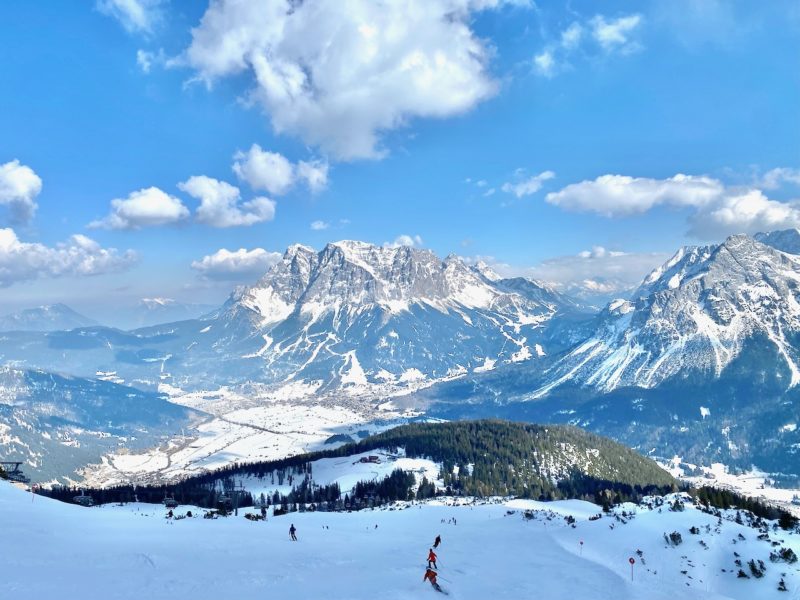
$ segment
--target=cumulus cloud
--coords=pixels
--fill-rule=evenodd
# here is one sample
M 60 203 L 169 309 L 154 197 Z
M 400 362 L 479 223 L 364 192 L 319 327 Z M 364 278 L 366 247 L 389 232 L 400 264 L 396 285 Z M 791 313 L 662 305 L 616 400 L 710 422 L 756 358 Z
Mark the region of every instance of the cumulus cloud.
M 170 195 L 156 187 L 149 187 L 130 193 L 126 199 L 115 199 L 111 201 L 111 213 L 103 219 L 95 221 L 89 224 L 89 228 L 101 228 L 123 230 L 166 225 L 176 223 L 188 217 L 189 211 L 178 198 Z
M 321 191 L 327 186 L 329 165 L 323 161 L 301 161 L 295 165 L 280 153 L 265 151 L 257 144 L 253 144 L 247 152 L 239 151 L 234 155 L 233 170 L 239 179 L 246 182 L 253 190 L 264 190 L 274 195 L 282 195 L 286 193 L 294 186 L 297 181 L 303 181 L 314 194 Z
M 178 184 L 179 189 L 200 200 L 200 205 L 196 211 L 196 221 L 215 227 L 222 228 L 238 226 L 249 226 L 254 224 L 272 220 L 275 214 L 275 202 L 265 197 L 258 197 L 244 203 L 240 203 L 240 192 L 238 188 L 228 183 L 206 176 L 193 176 L 186 181 Z
M 501 190 L 506 193 L 512 194 L 518 198 L 534 194 L 541 189 L 545 181 L 555 177 L 555 173 L 548 170 L 533 176 L 525 177 L 522 175 L 523 171 L 518 171 L 519 181 L 513 183 L 509 182 L 503 184 Z
M 504 4 L 529 4 L 525 2 L 497 0 L 412 0 L 400 3 L 383 0 L 352 0 L 344 11 L 338 3 L 319 0 L 265 0 L 258 2 L 219 0 L 212 2 L 197 27 L 192 30 L 192 40 L 182 59 L 209 86 L 221 78 L 246 74 L 255 82 L 250 98 L 265 109 L 276 132 L 295 135 L 340 160 L 382 157 L 386 152 L 381 146 L 382 134 L 406 125 L 413 118 L 444 118 L 466 112 L 495 93 L 498 86 L 487 71 L 491 50 L 471 29 L 472 17 L 478 11 L 496 8 Z
M 405 246 L 410 247 L 420 247 L 424 245 L 422 238 L 418 235 L 412 235 L 402 234 L 395 238 L 395 240 L 391 242 L 384 242 L 384 247 L 393 248 L 397 248 Z
M 690 234 L 704 239 L 736 233 L 745 233 L 752 234 L 758 232 L 800 227 L 800 202 L 785 203 L 769 199 L 759 190 L 744 190 L 740 192 L 729 192 L 708 210 L 697 213 L 690 218 Z
M 280 154 L 263 150 L 258 144 L 253 144 L 247 152 L 240 151 L 235 154 L 233 169 L 239 179 L 247 182 L 254 190 L 264 190 L 276 195 L 281 195 L 287 192 L 294 182 L 294 168 L 290 161 Z
M 30 167 L 23 165 L 17 160 L 13 160 L 0 166 L 0 204 L 8 206 L 11 220 L 16 223 L 28 223 L 33 217 L 38 207 L 35 200 L 41 191 L 42 181 Z
M 101 13 L 114 18 L 130 33 L 151 33 L 162 17 L 161 8 L 162 0 L 98 0 L 95 5 Z
M 719 180 L 704 175 L 696 176 L 679 174 L 667 179 L 638 178 L 619 175 L 607 175 L 569 185 L 560 190 L 546 194 L 546 201 L 567 210 L 581 212 L 592 212 L 608 217 L 627 216 L 644 213 L 658 206 L 669 206 L 691 210 L 688 234 L 703 239 L 712 239 L 735 233 L 751 233 L 800 226 L 800 201 L 783 202 L 768 198 L 760 189 L 727 186 Z M 768 178 L 792 177 L 793 173 L 777 173 L 771 170 L 763 177 Z
M 205 256 L 200 260 L 192 262 L 191 267 L 198 271 L 202 278 L 225 281 L 249 281 L 262 276 L 270 267 L 280 261 L 282 255 L 277 252 L 269 252 L 262 248 L 256 248 L 249 250 L 242 248 L 234 252 L 223 248 L 213 254 Z
M 317 220 L 310 223 L 310 228 L 315 231 L 319 231 L 328 229 L 330 227 L 330 223 L 321 220 Z
M 40 278 L 70 276 L 88 276 L 124 270 L 136 262 L 138 256 L 132 251 L 120 252 L 113 248 L 102 248 L 97 242 L 83 235 L 74 235 L 65 242 L 52 247 L 39 243 L 21 242 L 12 228 L 0 229 L 0 287 L 6 287 L 18 282 Z
M 631 14 L 614 19 L 599 15 L 583 22 L 576 21 L 560 32 L 557 38 L 552 41 L 534 55 L 532 61 L 533 71 L 539 75 L 550 78 L 571 67 L 571 60 L 576 57 L 587 57 L 608 56 L 614 54 L 630 54 L 640 49 L 643 45 L 635 38 L 643 19 L 640 14 Z
M 601 176 L 591 181 L 587 180 L 567 186 L 559 191 L 547 193 L 546 202 L 572 211 L 585 212 L 593 212 L 610 217 L 643 213 L 658 205 L 688 206 L 701 207 L 718 199 L 724 191 L 724 185 L 718 180 L 705 176 L 695 176 L 679 174 L 667 179 L 638 178 L 627 176 L 610 174 Z

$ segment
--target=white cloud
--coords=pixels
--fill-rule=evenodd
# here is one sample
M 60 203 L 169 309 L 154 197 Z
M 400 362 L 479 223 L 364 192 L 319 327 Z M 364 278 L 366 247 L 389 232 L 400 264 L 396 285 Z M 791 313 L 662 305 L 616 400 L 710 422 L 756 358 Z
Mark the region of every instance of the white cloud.
M 145 227 L 159 226 L 176 223 L 188 217 L 189 211 L 178 198 L 170 195 L 156 187 L 149 187 L 130 193 L 126 199 L 115 199 L 111 201 L 111 212 L 106 218 L 88 224 L 90 228 L 125 229 L 139 229 Z
M 298 178 L 304 180 L 312 193 L 317 193 L 323 190 L 327 187 L 329 166 L 327 162 L 321 161 L 299 161 L 296 168 Z
M 36 198 L 41 191 L 42 181 L 30 167 L 23 165 L 17 160 L 13 160 L 0 166 L 0 204 L 8 206 L 12 222 L 28 223 L 33 217 L 37 209 Z
M 272 220 L 275 214 L 275 202 L 265 197 L 258 197 L 240 204 L 240 193 L 238 188 L 228 183 L 205 176 L 194 176 L 182 183 L 178 184 L 179 189 L 200 200 L 200 205 L 196 211 L 196 219 L 200 222 L 214 227 L 223 228 L 238 226 L 248 226 L 259 223 Z
M 643 20 L 641 15 L 633 14 L 613 19 L 598 15 L 583 23 L 575 21 L 562 31 L 556 40 L 548 44 L 539 52 L 533 56 L 533 71 L 539 75 L 549 78 L 571 67 L 570 60 L 574 57 L 593 57 L 598 55 L 629 54 L 641 49 L 641 45 L 634 37 Z M 591 44 L 592 39 L 596 44 Z
M 708 210 L 697 213 L 690 218 L 691 227 L 689 233 L 697 237 L 706 239 L 718 236 L 723 236 L 733 233 L 745 233 L 752 234 L 758 232 L 800 227 L 800 202 L 786 203 L 769 199 L 759 190 L 744 190 L 740 191 L 731 191 Z
M 591 20 L 592 35 L 596 42 L 605 50 L 610 52 L 617 50 L 626 54 L 639 48 L 639 44 L 631 39 L 633 33 L 640 25 L 642 21 L 641 15 L 634 14 L 614 19 L 608 20 L 603 15 L 598 15 Z
M 311 222 L 310 226 L 311 230 L 319 231 L 328 229 L 331 225 L 327 222 L 319 220 Z
M 253 190 L 265 190 L 274 195 L 282 195 L 286 193 L 294 186 L 297 181 L 303 181 L 313 193 L 318 193 L 327 187 L 329 166 L 327 162 L 318 160 L 308 161 L 299 161 L 295 166 L 280 153 L 265 151 L 257 144 L 253 144 L 247 152 L 238 151 L 234 156 L 233 170 L 239 179 L 246 182 Z
M 559 191 L 547 194 L 546 201 L 567 210 L 582 212 L 592 212 L 608 217 L 627 216 L 644 213 L 658 206 L 670 206 L 692 210 L 688 218 L 690 235 L 703 239 L 714 239 L 734 233 L 752 233 L 800 226 L 800 201 L 785 202 L 769 199 L 760 189 L 726 186 L 723 182 L 710 177 L 679 174 L 666 179 L 637 178 L 619 175 L 604 175 L 594 179 L 568 185 Z M 791 171 L 784 173 L 773 170 L 764 176 L 767 180 L 794 176 Z
M 148 74 L 154 66 L 164 66 L 168 61 L 163 49 L 160 49 L 156 52 L 138 49 L 136 55 L 137 64 L 143 73 Z
M 264 190 L 275 195 L 281 195 L 287 192 L 294 182 L 295 177 L 294 168 L 290 161 L 280 154 L 263 150 L 258 144 L 253 144 L 247 152 L 238 151 L 234 156 L 233 170 L 239 179 L 246 181 L 253 190 Z
M 533 194 L 540 190 L 544 182 L 555 177 L 555 173 L 548 170 L 536 175 L 524 178 L 514 183 L 508 182 L 502 185 L 501 190 L 506 193 L 512 194 L 519 198 Z M 518 176 L 522 176 L 522 171 L 518 171 Z
M 551 77 L 554 75 L 556 64 L 552 51 L 546 49 L 539 54 L 535 55 L 533 60 L 536 71 L 540 74 L 547 77 Z
M 99 11 L 118 20 L 129 33 L 150 33 L 162 17 L 161 8 L 162 0 L 98 0 L 95 5 Z
M 568 50 L 576 49 L 579 46 L 583 36 L 584 29 L 581 24 L 577 22 L 573 22 L 570 26 L 561 33 L 561 46 Z
M 18 282 L 47 277 L 76 276 L 88 276 L 123 270 L 135 263 L 137 259 L 136 254 L 130 250 L 121 254 L 114 248 L 102 248 L 97 242 L 83 235 L 74 235 L 66 242 L 51 247 L 38 243 L 21 242 L 12 228 L 0 229 L 0 287 L 6 287 Z
M 203 278 L 208 279 L 227 281 L 247 281 L 260 277 L 272 266 L 280 261 L 282 255 L 277 252 L 270 252 L 260 248 L 249 250 L 242 248 L 233 252 L 223 248 L 213 254 L 205 256 L 200 260 L 192 262 L 191 267 L 199 272 Z
M 777 189 L 781 187 L 783 183 L 790 183 L 796 185 L 800 185 L 800 169 L 782 167 L 773 169 L 763 174 L 758 183 L 760 187 L 771 190 Z
M 394 242 L 384 242 L 384 247 L 393 248 L 397 248 L 405 246 L 412 247 L 420 247 L 424 245 L 422 238 L 418 235 L 410 236 L 412 235 L 402 234 L 395 238 Z
M 719 199 L 724 191 L 724 185 L 718 180 L 705 176 L 695 176 L 679 174 L 667 179 L 636 178 L 628 176 L 610 174 L 601 176 L 592 181 L 587 180 L 567 186 L 560 191 L 547 193 L 546 202 L 572 211 L 585 212 L 593 212 L 609 217 L 642 213 L 658 205 L 689 206 L 700 207 Z
M 267 111 L 275 132 L 295 135 L 338 159 L 378 158 L 386 154 L 380 143 L 383 134 L 408 124 L 413 118 L 444 118 L 463 113 L 494 94 L 498 86 L 487 71 L 491 52 L 486 42 L 474 34 L 470 26 L 475 12 L 510 4 L 525 5 L 529 3 L 498 0 L 411 0 L 400 3 L 387 0 L 352 0 L 344 10 L 339 3 L 320 0 L 265 0 L 256 3 L 237 0 L 219 0 L 211 3 L 198 26 L 192 30 L 192 41 L 184 54 L 184 62 L 197 71 L 197 77 L 211 86 L 218 79 L 247 73 L 256 83 L 250 97 Z

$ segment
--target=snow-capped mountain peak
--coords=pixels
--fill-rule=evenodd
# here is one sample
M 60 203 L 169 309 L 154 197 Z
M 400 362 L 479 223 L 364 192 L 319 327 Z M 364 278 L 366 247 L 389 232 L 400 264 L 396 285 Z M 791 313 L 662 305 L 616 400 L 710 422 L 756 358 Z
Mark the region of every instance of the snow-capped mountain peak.
M 777 375 L 785 377 L 785 388 L 800 384 L 800 350 L 795 342 L 800 334 L 800 257 L 782 252 L 747 235 L 732 235 L 719 245 L 683 248 L 662 266 L 648 276 L 634 295 L 634 303 L 612 303 L 598 318 L 594 334 L 570 352 L 551 370 L 549 382 L 535 395 L 541 395 L 564 383 L 593 387 L 605 392 L 625 386 L 652 387 L 673 378 L 699 371 L 709 377 L 720 377 L 725 368 L 751 343 L 761 344 L 778 358 Z
M 347 240 L 330 243 L 318 252 L 301 245 L 291 246 L 277 263 L 253 286 L 246 287 L 231 297 L 220 317 L 229 321 L 245 319 L 249 324 L 251 337 L 268 342 L 254 353 L 282 378 L 346 383 L 387 381 L 387 373 L 393 381 L 431 380 L 459 370 L 476 368 L 499 361 L 521 361 L 533 356 L 534 342 L 549 351 L 553 344 L 547 337 L 547 324 L 556 313 L 578 310 L 568 300 L 528 279 L 505 280 L 469 265 L 455 255 L 441 259 L 428 249 L 382 246 Z M 422 374 L 422 378 L 407 376 L 411 369 Z

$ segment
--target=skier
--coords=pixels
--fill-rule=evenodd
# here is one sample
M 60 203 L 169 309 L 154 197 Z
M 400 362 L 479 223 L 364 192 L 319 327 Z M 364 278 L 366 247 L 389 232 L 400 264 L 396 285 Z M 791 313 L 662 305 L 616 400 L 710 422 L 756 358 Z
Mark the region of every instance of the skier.
M 423 581 L 429 580 L 432 586 L 436 591 L 444 593 L 443 589 L 440 586 L 437 582 L 437 575 L 436 571 L 432 570 L 433 569 L 428 568 L 424 576 Z
M 297 541 L 296 533 L 296 529 L 294 525 L 292 523 L 291 526 L 289 530 L 291 539 L 293 541 Z
M 429 549 L 428 562 L 428 569 L 430 569 L 432 564 L 434 569 L 438 569 L 437 565 L 436 564 L 437 555 L 434 553 L 433 549 Z
M 437 535 L 433 546 L 434 549 L 437 549 L 440 544 L 442 540 L 440 535 Z
M 265 508 L 262 504 L 261 509 L 261 516 L 263 520 L 266 520 L 266 514 L 267 516 L 266 510 L 266 506 Z

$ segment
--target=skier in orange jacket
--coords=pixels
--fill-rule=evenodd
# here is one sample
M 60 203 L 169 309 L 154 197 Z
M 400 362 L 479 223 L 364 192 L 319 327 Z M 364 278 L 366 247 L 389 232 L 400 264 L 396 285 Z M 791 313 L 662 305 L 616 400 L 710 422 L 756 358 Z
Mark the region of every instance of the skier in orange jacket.
M 432 564 L 434 569 L 438 569 L 438 566 L 436 564 L 437 556 L 434 552 L 433 549 L 429 549 L 428 562 L 428 569 L 430 569 Z
M 441 588 L 437 582 L 437 575 L 436 571 L 432 570 L 433 569 L 428 568 L 424 576 L 423 581 L 429 580 L 432 586 L 436 591 L 443 592 L 442 588 Z

